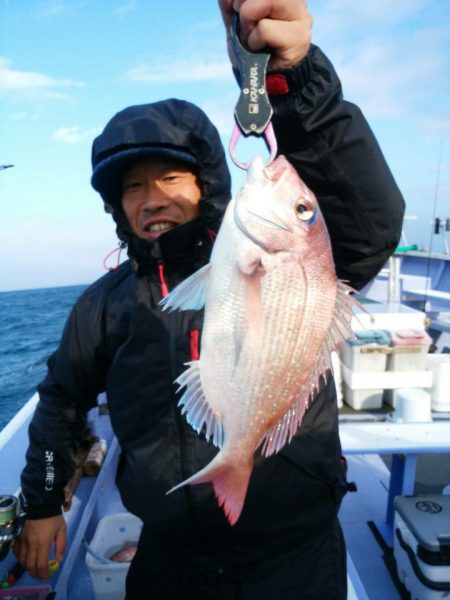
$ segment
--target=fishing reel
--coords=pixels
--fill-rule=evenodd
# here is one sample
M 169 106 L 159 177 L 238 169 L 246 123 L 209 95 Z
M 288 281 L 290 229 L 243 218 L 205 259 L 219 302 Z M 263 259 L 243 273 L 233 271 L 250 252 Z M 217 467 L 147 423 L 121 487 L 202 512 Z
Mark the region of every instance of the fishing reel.
M 23 526 L 25 514 L 20 501 L 15 495 L 0 495 L 0 561 L 4 559 L 7 555 L 11 544 L 21 532 Z

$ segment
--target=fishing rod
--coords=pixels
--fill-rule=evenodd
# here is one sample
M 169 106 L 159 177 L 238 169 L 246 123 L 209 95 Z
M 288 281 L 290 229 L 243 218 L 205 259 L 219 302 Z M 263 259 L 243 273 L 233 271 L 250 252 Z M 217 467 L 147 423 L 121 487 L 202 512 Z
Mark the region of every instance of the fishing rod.
M 436 216 L 437 210 L 437 206 L 439 190 L 441 166 L 443 145 L 443 142 L 441 141 L 439 149 L 436 178 L 435 190 L 433 206 L 433 213 L 432 220 L 435 224 L 434 231 L 432 230 L 430 233 L 429 249 L 429 253 L 426 272 L 425 287 L 422 310 L 426 312 L 430 282 L 431 261 L 431 257 L 433 246 L 433 233 L 437 233 L 436 230 L 437 217 Z

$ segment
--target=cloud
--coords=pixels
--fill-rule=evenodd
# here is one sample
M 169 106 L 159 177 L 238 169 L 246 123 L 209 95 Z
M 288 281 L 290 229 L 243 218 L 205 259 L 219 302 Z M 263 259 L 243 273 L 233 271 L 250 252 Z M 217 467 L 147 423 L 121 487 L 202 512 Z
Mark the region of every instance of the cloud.
M 75 144 L 83 141 L 87 139 L 92 140 L 101 130 L 94 128 L 84 130 L 80 130 L 79 126 L 70 126 L 68 127 L 61 127 L 54 131 L 52 134 L 53 139 L 59 142 L 70 144 Z
M 133 10 L 137 3 L 136 0 L 127 0 L 126 2 L 122 4 L 112 11 L 114 16 L 121 16 L 126 13 L 132 10 Z
M 0 57 L 0 92 L 11 94 L 12 93 L 27 94 L 52 99 L 66 99 L 68 95 L 57 90 L 61 88 L 80 88 L 85 87 L 85 83 L 67 79 L 58 79 L 42 73 L 30 71 L 23 71 L 17 70 L 11 67 L 11 61 L 3 57 Z
M 7 230 L 0 231 L 0 252 L 5 259 L 0 262 L 0 290 L 26 289 L 67 285 L 78 283 L 90 283 L 104 274 L 103 259 L 109 252 L 117 247 L 117 240 L 111 219 L 105 218 L 104 212 L 101 216 L 91 213 L 82 220 L 53 222 L 50 216 L 46 219 L 42 218 L 18 223 L 11 223 Z M 115 256 L 110 263 L 114 264 Z
M 428 130 L 430 136 L 439 128 L 429 120 L 431 113 L 448 114 L 450 93 L 450 56 L 448 42 L 450 38 L 450 18 L 439 18 L 439 11 L 430 10 L 430 4 L 424 0 L 400 0 L 393 4 L 386 1 L 356 3 L 352 0 L 328 0 L 318 4 L 313 32 L 313 41 L 323 48 L 330 57 L 342 81 L 345 97 L 359 104 L 369 118 L 405 120 L 417 120 L 417 129 Z
M 151 83 L 205 82 L 210 81 L 230 82 L 233 78 L 229 62 L 227 59 L 215 59 L 200 57 L 191 57 L 188 59 L 183 59 L 166 62 L 162 64 L 140 64 L 127 71 L 123 78 L 129 81 L 137 81 Z
M 68 14 L 68 8 L 66 4 L 63 0 L 47 0 L 40 5 L 39 14 L 44 17 L 51 18 L 59 17 Z
M 396 49 L 391 46 L 368 43 L 350 58 L 336 67 L 343 84 L 345 96 L 362 104 L 367 112 L 376 117 L 386 117 L 407 116 L 411 109 L 418 92 L 412 85 L 417 79 L 417 73 L 421 68 L 426 68 L 426 56 L 420 59 L 422 65 L 410 63 L 403 63 L 399 60 L 392 62 L 392 56 L 396 54 Z
M 23 111 L 18 111 L 10 114 L 9 117 L 13 120 L 19 121 L 25 119 L 29 116 L 27 112 Z
M 234 126 L 235 122 L 233 114 L 236 103 L 239 95 L 239 91 L 237 85 L 235 93 L 231 93 L 215 99 L 202 102 L 201 107 L 216 127 L 222 136 L 229 137 Z
M 445 114 L 441 114 L 437 113 L 433 115 L 425 116 L 421 122 L 421 133 L 425 139 L 437 139 L 446 140 L 450 139 L 450 111 L 448 108 Z
M 439 49 L 428 46 L 425 51 L 423 44 L 417 44 L 416 48 L 410 48 L 413 44 L 411 40 L 399 39 L 390 42 L 378 43 L 369 41 L 358 47 L 351 57 L 336 60 L 336 67 L 343 84 L 346 97 L 360 103 L 371 116 L 392 118 L 425 115 L 425 108 L 430 98 L 430 82 L 433 82 L 433 94 L 436 98 L 435 106 L 439 102 L 438 98 L 448 94 L 446 79 L 449 66 L 441 59 Z
M 27 8 L 28 14 L 39 21 L 52 22 L 56 20 L 63 20 L 74 15 L 78 5 L 80 5 L 80 0 L 35 0 L 35 2 L 30 4 Z
M 430 11 L 429 0 L 398 0 L 394 3 L 390 0 L 384 0 L 356 2 L 352 0 L 324 0 L 311 8 L 314 17 L 313 38 L 316 32 L 324 39 L 330 37 L 339 39 L 341 44 L 346 44 L 347 40 L 367 35 L 368 27 L 371 32 L 383 32 L 416 17 L 423 11 Z

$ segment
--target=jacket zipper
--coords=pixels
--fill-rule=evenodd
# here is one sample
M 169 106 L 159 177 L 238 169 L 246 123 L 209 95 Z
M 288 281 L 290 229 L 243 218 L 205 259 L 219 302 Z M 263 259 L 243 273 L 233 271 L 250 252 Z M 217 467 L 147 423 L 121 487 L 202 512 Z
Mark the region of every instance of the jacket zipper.
M 191 361 L 194 361 L 199 360 L 199 330 L 197 329 L 192 329 L 190 332 L 190 357 Z
M 161 258 L 159 259 L 158 260 L 158 273 L 160 281 L 161 291 L 162 296 L 163 298 L 167 296 L 169 292 L 168 289 L 165 279 L 164 272 L 164 264 Z
M 182 481 L 189 477 L 189 472 L 187 468 L 186 456 L 187 446 L 184 428 L 183 418 L 179 410 L 175 407 L 175 421 L 180 442 L 180 466 Z M 175 314 L 169 311 L 168 318 L 169 340 L 169 356 L 171 376 L 171 382 L 175 381 L 176 377 L 176 341 Z M 159 277 L 162 297 L 168 296 L 169 288 L 165 277 L 164 268 L 164 262 L 158 251 L 157 262 L 158 275 Z M 183 490 L 188 511 L 193 519 L 193 506 L 191 492 L 188 486 L 184 486 Z M 175 393 L 172 392 L 175 400 Z

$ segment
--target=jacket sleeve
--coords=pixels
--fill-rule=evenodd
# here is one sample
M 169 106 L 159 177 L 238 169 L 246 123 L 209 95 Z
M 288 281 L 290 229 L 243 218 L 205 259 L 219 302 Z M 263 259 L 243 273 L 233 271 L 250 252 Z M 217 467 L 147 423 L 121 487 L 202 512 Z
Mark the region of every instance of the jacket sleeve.
M 341 84 L 331 63 L 318 47 L 312 45 L 306 58 L 291 69 L 272 75 L 274 83 L 281 76 L 284 86 L 289 88 L 288 94 L 270 95 L 274 110 L 273 122 L 280 152 L 285 155 L 317 197 L 329 231 L 338 277 L 349 282 L 354 288 L 359 289 L 375 276 L 395 249 L 400 238 L 404 207 L 404 201 L 374 136 L 359 108 L 343 99 Z
M 92 292 L 88 289 L 76 303 L 66 323 L 59 348 L 49 359 L 47 376 L 38 387 L 39 401 L 29 428 L 29 446 L 26 456 L 26 465 L 22 473 L 21 482 L 28 518 L 35 519 L 53 516 L 61 513 L 61 508 L 64 501 L 64 487 L 73 474 L 75 453 L 80 441 L 85 424 L 88 410 L 95 406 L 97 395 L 104 390 L 106 367 L 106 354 L 103 340 L 101 307 L 98 302 L 94 302 Z

